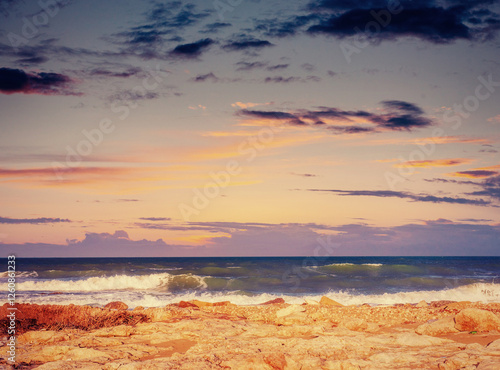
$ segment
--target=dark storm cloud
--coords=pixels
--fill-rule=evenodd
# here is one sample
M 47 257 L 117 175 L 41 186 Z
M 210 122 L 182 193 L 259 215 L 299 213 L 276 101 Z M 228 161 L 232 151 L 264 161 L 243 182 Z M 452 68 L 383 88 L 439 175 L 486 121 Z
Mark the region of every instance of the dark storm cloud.
M 21 93 L 26 94 L 57 95 L 80 95 L 77 93 L 73 92 L 70 88 L 73 82 L 70 78 L 64 75 L 56 73 L 48 73 L 44 72 L 36 73 L 28 73 L 20 69 L 0 68 L 0 93 L 7 94 Z
M 381 102 L 385 109 L 386 113 L 373 113 L 361 110 L 355 111 L 347 111 L 336 108 L 326 107 L 321 107 L 317 110 L 298 110 L 292 113 L 287 113 L 288 117 L 280 117 L 273 115 L 269 116 L 269 119 L 279 119 L 290 118 L 289 123 L 302 125 L 307 124 L 324 125 L 329 129 L 336 133 L 352 133 L 377 132 L 386 130 L 397 131 L 403 130 L 410 131 L 414 129 L 429 126 L 433 124 L 431 120 L 423 116 L 423 110 L 417 106 L 411 103 L 402 101 L 391 100 Z M 328 120 L 336 122 L 341 121 L 352 122 L 354 118 L 360 118 L 366 120 L 366 124 L 370 124 L 373 126 L 347 125 L 342 126 L 326 124 Z M 269 112 L 263 111 L 257 111 L 241 110 L 238 114 L 249 116 L 264 118 L 268 117 Z M 281 82 L 293 82 L 285 80 Z
M 171 51 L 171 55 L 177 56 L 185 58 L 195 58 L 201 55 L 201 53 L 211 45 L 215 42 L 209 38 L 205 38 L 192 43 L 178 45 Z
M 72 222 L 72 221 L 68 219 L 54 218 L 31 218 L 18 219 L 14 218 L 0 217 L 0 224 L 42 224 L 55 223 L 68 222 Z
M 258 49 L 266 47 L 274 46 L 273 44 L 266 40 L 254 39 L 246 39 L 244 40 L 243 40 L 231 42 L 227 44 L 222 47 L 224 50 L 231 51 L 239 51 L 249 49 Z
M 418 202 L 444 203 L 473 205 L 482 206 L 486 206 L 491 204 L 492 202 L 481 199 L 454 198 L 450 197 L 441 197 L 425 194 L 414 194 L 407 192 L 384 190 L 377 191 L 369 190 L 348 190 L 326 189 L 307 189 L 307 191 L 316 192 L 331 192 L 343 196 L 366 196 L 386 198 L 396 198 L 407 199 Z
M 255 30 L 269 36 L 279 37 L 292 36 L 304 32 L 311 34 L 323 34 L 341 38 L 361 34 L 375 40 L 392 40 L 402 37 L 414 37 L 433 43 L 450 43 L 459 39 L 483 41 L 492 37 L 500 30 L 500 20 L 498 15 L 487 8 L 498 1 L 493 0 L 485 1 L 449 1 L 445 3 L 434 1 L 396 1 L 374 0 L 365 1 L 343 0 L 320 0 L 310 2 L 305 9 L 307 13 L 281 19 L 277 18 L 257 21 Z

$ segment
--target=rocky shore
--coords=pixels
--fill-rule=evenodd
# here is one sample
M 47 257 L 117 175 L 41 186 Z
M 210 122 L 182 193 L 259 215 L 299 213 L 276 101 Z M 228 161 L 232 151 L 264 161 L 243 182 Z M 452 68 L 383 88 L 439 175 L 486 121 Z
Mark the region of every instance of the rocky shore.
M 160 308 L 137 308 L 130 310 L 122 302 L 114 302 L 103 308 L 70 305 L 66 306 L 17 304 L 16 364 L 8 363 L 8 336 L 3 336 L 0 369 L 142 369 L 359 369 L 463 369 L 500 370 L 500 304 L 443 301 L 426 303 L 385 306 L 344 306 L 325 297 L 320 302 L 308 301 L 302 305 L 291 305 L 279 300 L 253 306 L 237 306 L 228 302 L 211 303 L 198 301 L 185 302 Z M 7 306 L 0 307 L 4 334 L 7 326 Z

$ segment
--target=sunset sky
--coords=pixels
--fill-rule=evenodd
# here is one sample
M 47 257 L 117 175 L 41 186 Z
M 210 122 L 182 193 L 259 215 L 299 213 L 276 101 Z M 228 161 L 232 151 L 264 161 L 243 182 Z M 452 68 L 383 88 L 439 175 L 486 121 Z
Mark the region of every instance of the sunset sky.
M 401 1 L 303 0 L 274 1 L 240 0 L 177 1 L 59 0 L 22 1 L 0 0 L 0 249 L 2 256 L 68 257 L 79 256 L 189 256 L 378 255 L 500 255 L 500 0 Z

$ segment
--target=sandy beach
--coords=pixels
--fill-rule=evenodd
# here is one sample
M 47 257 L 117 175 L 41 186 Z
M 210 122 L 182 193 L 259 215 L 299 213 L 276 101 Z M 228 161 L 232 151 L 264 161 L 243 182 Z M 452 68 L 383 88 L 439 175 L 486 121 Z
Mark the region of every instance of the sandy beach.
M 64 306 L 23 304 L 18 305 L 16 360 L 15 366 L 7 361 L 7 337 L 2 338 L 1 369 L 289 369 L 467 369 L 492 370 L 500 368 L 500 304 L 441 301 L 426 303 L 385 306 L 343 306 L 325 297 L 321 302 L 309 301 L 301 305 L 275 302 L 250 306 L 238 306 L 228 302 L 211 303 L 198 301 L 185 302 L 160 308 L 137 308 L 128 311 L 125 304 L 114 303 L 105 308 L 69 305 Z M 6 317 L 7 305 L 1 307 L 2 317 Z

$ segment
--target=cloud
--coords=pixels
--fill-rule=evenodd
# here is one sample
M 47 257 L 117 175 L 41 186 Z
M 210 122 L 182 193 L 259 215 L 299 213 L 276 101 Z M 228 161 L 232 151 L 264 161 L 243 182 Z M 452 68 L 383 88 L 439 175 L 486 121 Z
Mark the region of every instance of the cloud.
M 163 59 L 162 54 L 162 50 L 166 43 L 182 40 L 183 31 L 188 27 L 196 25 L 211 14 L 211 10 L 198 11 L 195 4 L 189 3 L 183 4 L 181 1 L 172 1 L 163 3 L 155 3 L 153 7 L 145 13 L 145 19 L 140 25 L 132 27 L 125 31 L 113 34 L 107 39 L 112 43 L 125 47 L 122 52 L 129 54 L 134 54 L 145 59 L 156 58 Z M 213 25 L 215 30 L 218 25 Z
M 171 218 L 159 217 L 141 217 L 140 220 L 151 221 L 155 222 L 166 221 L 171 221 Z
M 483 189 L 482 190 L 469 193 L 467 193 L 468 195 L 481 196 L 486 196 L 496 200 L 500 200 L 500 175 L 495 176 L 487 178 L 483 182 L 479 184 Z
M 295 176 L 306 177 L 317 177 L 317 175 L 308 173 L 297 173 L 291 172 L 290 174 Z
M 89 72 L 89 75 L 93 76 L 102 77 L 126 78 L 136 76 L 142 72 L 143 71 L 139 68 L 135 67 L 130 67 L 125 70 L 121 71 L 112 71 L 104 69 L 98 68 L 94 69 Z
M 206 27 L 198 32 L 203 33 L 212 33 L 212 34 L 216 33 L 221 29 L 229 27 L 233 26 L 231 25 L 233 24 L 222 22 L 213 22 L 215 23 L 211 23 L 204 26 Z
M 446 3 L 435 1 L 399 1 L 389 2 L 381 0 L 364 1 L 342 0 L 316 0 L 310 2 L 304 9 L 302 14 L 291 17 L 287 15 L 280 18 L 257 20 L 254 30 L 268 36 L 277 37 L 288 37 L 297 35 L 304 32 L 313 35 L 326 35 L 335 37 L 340 39 L 352 36 L 358 36 L 371 39 L 375 41 L 388 40 L 396 40 L 407 37 L 411 37 L 437 44 L 450 43 L 456 40 L 484 41 L 493 38 L 498 31 L 500 23 L 498 15 L 488 9 L 496 1 L 462 2 L 450 2 Z
M 273 71 L 285 69 L 289 67 L 289 64 L 275 64 L 277 65 L 273 65 L 266 67 L 266 70 L 271 71 Z
M 28 73 L 20 69 L 0 68 L 0 93 L 7 94 L 23 93 L 24 94 L 57 95 L 82 95 L 71 90 L 73 82 L 70 78 L 64 75 L 56 73 L 48 73 L 44 72 L 38 73 Z
M 326 189 L 307 189 L 307 191 L 318 192 L 331 192 L 343 196 L 365 196 L 387 198 L 395 198 L 408 199 L 417 202 L 445 203 L 456 204 L 461 204 L 481 206 L 486 206 L 491 205 L 492 202 L 481 199 L 454 198 L 450 197 L 439 197 L 427 194 L 414 194 L 407 192 L 384 190 L 348 190 Z M 479 194 L 471 194 L 472 195 L 481 195 Z
M 472 170 L 468 171 L 461 171 L 453 173 L 450 174 L 450 176 L 462 177 L 471 178 L 485 178 L 493 176 L 498 174 L 498 171 L 484 170 Z
M 326 34 L 341 38 L 362 33 L 365 36 L 378 40 L 392 40 L 402 37 L 413 37 L 433 43 L 449 43 L 459 39 L 472 40 L 482 40 L 492 37 L 498 30 L 495 14 L 480 6 L 487 5 L 487 2 L 451 4 L 447 7 L 441 6 L 437 3 L 430 1 L 415 3 L 408 1 L 401 2 L 400 6 L 395 6 L 395 10 L 391 15 L 387 10 L 389 4 L 379 1 L 371 1 L 360 3 L 355 3 L 351 1 L 319 1 L 317 5 L 311 4 L 309 9 L 323 10 L 321 20 L 307 29 L 310 34 Z M 472 16 L 471 8 L 479 8 L 485 16 Z
M 220 80 L 214 73 L 210 72 L 211 73 L 197 75 L 197 76 L 192 79 L 191 80 L 195 82 L 204 82 L 208 80 L 210 80 L 213 82 L 219 82 Z
M 484 224 L 490 220 L 467 219 L 457 222 L 439 218 L 435 220 L 424 220 L 419 222 L 387 227 L 371 226 L 365 223 L 335 225 L 288 223 L 281 224 L 222 222 L 199 222 L 176 225 L 163 224 L 155 222 L 143 224 L 143 228 L 184 231 L 190 235 L 213 235 L 201 239 L 203 245 L 194 246 L 166 244 L 162 239 L 154 240 L 133 240 L 124 230 L 111 233 L 87 233 L 82 240 L 67 240 L 67 245 L 59 245 L 39 243 L 13 244 L 0 244 L 0 255 L 7 256 L 14 250 L 19 257 L 135 257 L 182 256 L 304 256 L 414 256 L 418 255 L 439 256 L 499 256 L 498 242 L 500 238 L 500 226 Z
M 260 61 L 250 62 L 241 61 L 234 64 L 237 66 L 236 71 L 246 71 L 265 68 L 268 64 L 267 62 L 258 62 Z
M 322 125 L 333 132 L 350 134 L 361 133 L 367 133 L 385 131 L 399 131 L 404 130 L 408 131 L 432 125 L 433 121 L 423 116 L 423 111 L 414 104 L 400 101 L 383 101 L 382 103 L 385 108 L 385 113 L 373 113 L 361 110 L 355 111 L 348 111 L 330 107 L 320 107 L 316 110 L 298 110 L 294 112 L 283 114 L 283 112 L 272 112 L 252 110 L 242 110 L 238 112 L 239 115 L 246 116 L 250 118 L 262 118 L 272 120 L 287 120 L 289 124 L 300 125 Z M 350 125 L 339 125 L 339 122 L 353 123 Z M 362 127 L 360 123 L 364 124 Z
M 258 106 L 268 105 L 272 105 L 273 103 L 274 102 L 262 103 L 258 103 L 248 102 L 246 103 L 240 102 L 239 101 L 230 105 L 233 107 L 238 107 L 242 109 L 252 108 Z
M 498 115 L 497 115 L 493 117 L 487 119 L 488 122 L 495 123 L 500 123 L 500 114 Z
M 243 39 L 239 41 L 234 41 L 227 44 L 222 47 L 224 50 L 231 51 L 239 51 L 249 49 L 260 49 L 266 47 L 275 46 L 267 40 L 263 40 L 250 38 L 248 39 Z
M 184 58 L 196 58 L 201 55 L 201 53 L 214 43 L 213 39 L 207 38 L 191 43 L 178 45 L 172 50 L 170 54 L 176 56 Z
M 266 77 L 264 80 L 265 83 L 286 83 L 299 82 L 303 82 L 312 81 L 317 82 L 321 81 L 321 78 L 317 76 L 308 76 L 304 78 L 304 77 L 291 76 L 287 77 L 281 76 L 273 76 L 269 77 Z
M 444 167 L 455 166 L 470 163 L 472 160 L 464 158 L 458 158 L 454 159 L 448 159 L 428 160 L 424 160 L 410 161 L 399 163 L 394 165 L 394 167 L 403 168 L 421 168 L 440 167 Z
M 72 221 L 68 219 L 54 218 L 35 218 L 27 219 L 29 218 L 21 219 L 10 218 L 4 217 L 0 217 L 0 224 L 38 224 L 57 223 L 61 223 L 72 222 Z

